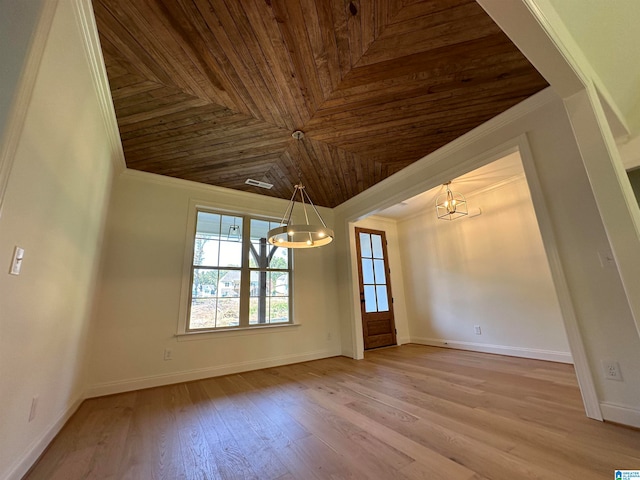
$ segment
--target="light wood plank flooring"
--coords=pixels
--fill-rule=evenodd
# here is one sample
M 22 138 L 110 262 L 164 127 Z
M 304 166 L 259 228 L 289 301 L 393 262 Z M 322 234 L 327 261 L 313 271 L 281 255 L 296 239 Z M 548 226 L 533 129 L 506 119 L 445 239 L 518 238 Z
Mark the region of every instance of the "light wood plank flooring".
M 562 364 L 413 345 L 368 352 L 362 362 L 341 357 L 86 400 L 26 478 L 35 479 L 325 479 L 543 479 L 612 479 L 614 469 L 640 469 L 640 431 L 585 418 L 573 368 Z

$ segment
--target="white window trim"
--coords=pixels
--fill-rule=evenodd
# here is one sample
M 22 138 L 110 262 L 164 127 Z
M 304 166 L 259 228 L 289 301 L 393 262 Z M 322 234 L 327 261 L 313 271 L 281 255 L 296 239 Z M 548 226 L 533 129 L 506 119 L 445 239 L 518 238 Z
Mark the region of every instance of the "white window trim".
M 197 220 L 197 211 L 206 211 L 221 214 L 248 217 L 255 219 L 279 222 L 282 219 L 263 214 L 244 212 L 222 208 L 209 202 L 192 199 L 189 202 L 185 240 L 185 247 L 183 261 L 183 266 L 177 331 L 175 336 L 180 340 L 190 340 L 218 336 L 225 333 L 229 336 L 258 333 L 265 333 L 278 328 L 284 327 L 299 326 L 294 320 L 294 289 L 293 285 L 294 267 L 293 251 L 290 249 L 289 292 L 289 309 L 290 321 L 286 323 L 246 325 L 213 329 L 189 330 L 188 326 L 189 316 L 189 308 L 191 300 L 191 278 Z M 243 257 L 243 268 L 248 259 Z

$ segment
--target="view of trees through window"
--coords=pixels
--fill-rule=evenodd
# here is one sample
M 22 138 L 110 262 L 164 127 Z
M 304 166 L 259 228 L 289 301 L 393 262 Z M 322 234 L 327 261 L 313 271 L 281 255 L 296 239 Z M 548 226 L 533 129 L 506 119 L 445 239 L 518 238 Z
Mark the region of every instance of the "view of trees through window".
M 290 281 L 291 273 L 288 249 L 275 247 L 267 242 L 267 231 L 279 224 L 269 221 L 202 211 L 198 210 L 192 270 L 191 299 L 188 329 L 192 330 L 244 326 L 277 323 L 286 323 L 290 321 Z

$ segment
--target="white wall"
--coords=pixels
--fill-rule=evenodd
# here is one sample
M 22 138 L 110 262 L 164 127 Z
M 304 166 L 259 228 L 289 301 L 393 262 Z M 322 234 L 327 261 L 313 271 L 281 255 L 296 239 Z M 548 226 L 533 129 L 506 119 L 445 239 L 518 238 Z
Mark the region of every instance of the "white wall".
M 409 321 L 412 342 L 461 348 L 557 361 L 572 362 L 563 321 L 526 181 L 523 171 L 520 176 L 466 197 L 469 209 L 481 207 L 482 215 L 462 217 L 453 221 L 438 220 L 433 209 L 400 221 L 398 226 Z M 474 333 L 474 325 L 481 326 L 481 336 Z M 465 183 L 460 183 L 456 190 L 463 191 Z
M 398 233 L 397 222 L 393 220 L 374 216 L 371 216 L 353 224 L 350 229 L 350 235 L 355 239 L 355 227 L 366 228 L 383 231 L 386 233 L 388 261 L 390 270 L 390 276 L 392 295 L 394 300 L 393 305 L 394 316 L 397 333 L 397 341 L 399 345 L 409 342 L 409 327 L 407 313 L 405 303 L 405 290 L 401 257 L 402 240 Z M 354 255 L 353 259 L 355 268 L 357 269 L 357 260 Z
M 298 251 L 294 255 L 294 321 L 302 325 L 248 331 L 220 332 L 177 339 L 175 335 L 177 330 L 188 212 L 190 199 L 196 199 L 226 210 L 272 216 L 279 219 L 287 206 L 287 201 L 167 178 L 140 172 L 128 171 L 116 180 L 110 207 L 92 351 L 89 395 L 96 395 L 211 376 L 340 354 L 334 254 L 334 245 Z M 173 349 L 173 361 L 163 361 L 164 348 Z M 321 209 L 328 225 L 333 223 L 331 210 Z
M 19 478 L 43 450 L 57 429 L 83 398 L 88 329 L 112 167 L 110 147 L 106 138 L 103 120 L 85 56 L 72 2 L 62 0 L 57 7 L 30 102 L 19 107 L 26 109 L 25 121 L 19 138 L 0 220 L 0 306 L 0 478 Z M 7 275 L 15 244 L 26 249 L 20 276 Z M 35 420 L 28 422 L 31 402 L 34 396 L 39 397 Z

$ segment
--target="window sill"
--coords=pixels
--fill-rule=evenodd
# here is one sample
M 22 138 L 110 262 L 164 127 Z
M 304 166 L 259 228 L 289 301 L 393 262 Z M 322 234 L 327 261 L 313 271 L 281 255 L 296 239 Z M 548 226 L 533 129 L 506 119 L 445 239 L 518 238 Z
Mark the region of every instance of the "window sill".
M 176 334 L 177 341 L 186 341 L 203 340 L 213 338 L 224 338 L 228 337 L 241 336 L 270 333 L 274 330 L 300 326 L 300 323 L 285 323 L 287 324 L 265 325 L 251 326 L 247 327 L 227 328 L 220 330 L 215 330 L 199 331 L 179 333 Z

